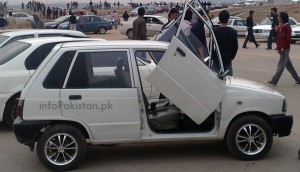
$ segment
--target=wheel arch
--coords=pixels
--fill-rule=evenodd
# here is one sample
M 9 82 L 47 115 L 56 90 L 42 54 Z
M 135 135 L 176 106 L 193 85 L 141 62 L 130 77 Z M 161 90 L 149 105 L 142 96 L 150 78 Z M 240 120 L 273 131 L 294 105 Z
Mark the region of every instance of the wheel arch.
M 15 98 L 17 96 L 21 97 L 20 96 L 21 92 L 19 92 L 21 91 L 17 92 L 13 94 L 6 100 L 5 105 L 3 109 L 2 116 L 1 117 L 1 121 L 4 121 L 4 117 L 8 107 L 7 105 L 11 100 L 12 102 L 13 98 Z
M 249 112 L 244 112 L 237 115 L 232 119 L 226 128 L 226 130 L 225 134 L 223 138 L 223 140 L 226 139 L 228 132 L 229 128 L 232 126 L 233 122 L 240 118 L 241 117 L 246 116 L 250 116 L 250 115 L 259 117 L 266 121 L 271 127 L 271 121 L 270 117 L 266 114 L 262 112 L 256 111 L 247 111 Z

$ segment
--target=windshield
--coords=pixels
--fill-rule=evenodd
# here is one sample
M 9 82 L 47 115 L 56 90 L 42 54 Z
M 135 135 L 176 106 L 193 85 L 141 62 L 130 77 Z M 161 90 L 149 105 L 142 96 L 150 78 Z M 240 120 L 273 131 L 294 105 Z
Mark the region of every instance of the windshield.
M 8 39 L 8 36 L 6 36 L 0 35 L 0 44 L 1 44 L 6 40 Z
M 259 25 L 272 25 L 272 21 L 269 19 L 268 18 L 264 19 L 262 22 L 261 21 Z
M 157 18 L 163 22 L 163 23 L 167 23 L 168 21 L 168 19 L 164 17 L 159 17 Z
M 0 55 L 1 53 L 0 60 L 0 65 L 2 65 L 9 61 L 18 55 L 25 50 L 30 47 L 30 44 L 22 42 L 17 41 L 12 43 L 11 43 L 1 48 L 0 49 Z
M 69 16 L 64 16 L 59 18 L 58 18 L 53 21 L 55 22 L 63 22 L 69 18 Z

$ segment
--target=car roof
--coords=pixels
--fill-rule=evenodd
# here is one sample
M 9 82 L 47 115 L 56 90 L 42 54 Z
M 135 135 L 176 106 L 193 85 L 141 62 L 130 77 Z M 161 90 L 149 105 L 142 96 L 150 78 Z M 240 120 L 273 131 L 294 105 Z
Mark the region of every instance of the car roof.
M 51 29 L 22 29 L 20 30 L 16 30 L 9 32 L 2 33 L 1 35 L 8 36 L 16 36 L 28 34 L 32 34 L 39 33 L 37 34 L 45 33 L 43 34 L 52 33 L 62 33 L 70 35 L 80 35 L 84 34 L 78 31 L 65 30 Z
M 127 40 L 121 41 L 117 40 L 119 41 L 108 41 L 90 42 L 86 42 L 85 44 L 73 42 L 64 43 L 62 46 L 63 48 L 76 47 L 83 47 L 102 46 L 109 46 L 107 47 L 116 46 L 122 48 L 136 48 L 155 47 L 168 47 L 169 45 L 170 44 L 166 42 L 154 41 L 139 41 Z
M 70 41 L 75 40 L 92 41 L 107 41 L 104 39 L 88 38 L 81 38 L 65 37 L 44 37 L 42 38 L 32 38 L 19 40 L 17 40 L 21 42 L 33 44 L 38 43 L 52 43 L 62 41 Z

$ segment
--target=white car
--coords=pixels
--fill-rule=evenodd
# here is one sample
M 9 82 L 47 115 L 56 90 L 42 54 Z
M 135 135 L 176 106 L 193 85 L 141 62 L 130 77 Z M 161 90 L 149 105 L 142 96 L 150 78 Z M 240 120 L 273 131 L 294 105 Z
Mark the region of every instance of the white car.
M 16 20 L 16 22 L 32 21 L 34 21 L 33 16 L 26 13 L 16 12 L 17 13 L 12 13 L 12 15 Z
M 134 17 L 138 16 L 138 9 L 142 7 L 143 8 L 145 9 L 145 14 L 150 15 L 150 14 L 154 14 L 155 13 L 153 9 L 148 7 L 149 6 L 139 6 L 141 7 L 137 7 L 130 12 L 129 15 L 129 16 Z
M 296 26 L 292 28 L 292 43 L 296 43 L 296 41 L 300 41 L 300 26 Z
M 228 24 L 229 27 L 231 27 L 236 30 L 238 35 L 243 35 L 243 37 L 246 33 L 247 32 L 246 19 L 229 19 Z
M 0 121 L 4 121 L 7 125 L 11 127 L 14 119 L 16 117 L 16 113 L 15 109 L 17 104 L 17 99 L 19 98 L 21 90 L 34 72 L 38 66 L 49 53 L 56 44 L 64 42 L 87 41 L 92 41 L 101 40 L 103 39 L 80 38 L 58 37 L 46 37 L 48 38 L 31 39 L 27 39 L 16 41 L 5 46 L 0 49 L 0 69 L 1 73 L 0 78 L 0 117 Z
M 269 37 L 269 33 L 271 29 L 272 21 L 268 18 L 266 18 L 256 26 L 253 27 L 253 33 L 255 38 L 258 39 L 267 39 Z M 293 18 L 291 16 L 289 19 L 289 24 L 290 24 L 292 28 L 300 24 Z M 246 34 L 247 36 L 247 33 Z
M 299 4 L 300 0 L 292 0 L 291 3 L 294 4 Z
M 245 2 L 243 1 L 237 1 L 239 2 L 235 2 L 233 5 L 233 7 L 242 7 L 246 6 Z
M 144 19 L 146 20 L 147 33 L 147 37 L 151 37 L 160 32 L 164 24 L 165 24 L 169 21 L 168 20 L 166 17 L 153 15 L 144 15 Z M 127 22 L 123 22 L 121 25 L 120 32 L 125 35 L 130 39 L 132 39 L 133 35 L 133 24 L 134 20 L 138 17 L 135 17 L 133 18 Z
M 256 6 L 257 5 L 255 1 L 251 0 L 247 0 L 246 2 L 245 0 L 245 6 Z
M 60 30 L 54 29 L 56 30 L 44 29 L 21 29 L 17 29 L 15 30 L 10 30 L 7 32 L 1 33 L 0 36 L 0 48 L 6 45 L 16 41 L 19 40 L 31 38 L 53 37 L 61 36 L 70 37 L 81 37 L 83 38 L 87 36 L 83 33 L 78 31 L 64 30 Z
M 226 73 L 223 68 L 221 56 L 217 58 L 221 68 L 221 73 L 217 73 L 200 60 L 186 36 L 179 30 L 177 36 L 173 35 L 171 43 L 167 43 L 155 41 L 110 41 L 81 43 L 66 43 L 56 46 L 39 67 L 26 85 L 21 94 L 18 105 L 18 116 L 14 123 L 14 133 L 19 142 L 29 146 L 32 151 L 35 147 L 38 158 L 45 166 L 55 171 L 65 171 L 73 169 L 80 164 L 87 152 L 87 145 L 113 145 L 135 143 L 188 141 L 195 140 L 201 141 L 224 140 L 232 154 L 243 160 L 256 160 L 262 158 L 272 148 L 273 136 L 286 136 L 290 135 L 294 117 L 288 115 L 285 97 L 279 93 L 262 84 L 234 77 L 226 77 Z M 146 79 L 150 83 L 167 98 L 150 104 L 145 97 L 135 54 L 138 51 L 163 51 L 168 48 L 161 59 L 152 56 L 154 61 L 159 61 L 156 67 Z M 215 37 L 213 37 L 212 48 L 218 49 Z M 111 57 L 115 57 L 112 64 Z M 178 27 L 182 28 L 182 22 Z

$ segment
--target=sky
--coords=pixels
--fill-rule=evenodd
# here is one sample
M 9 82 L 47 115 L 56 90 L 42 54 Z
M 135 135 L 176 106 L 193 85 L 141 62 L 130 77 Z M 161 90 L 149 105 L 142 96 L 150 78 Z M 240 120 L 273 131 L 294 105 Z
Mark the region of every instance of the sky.
M 3 2 L 8 1 L 8 4 L 11 5 L 18 5 L 24 2 L 25 4 L 31 0 L 0 0 L 0 2 Z M 73 1 L 71 0 L 35 0 L 37 1 L 45 3 L 65 3 Z M 153 2 L 157 0 L 155 0 L 132 0 L 132 2 Z M 182 1 L 180 0 L 166 0 L 164 1 L 168 3 L 172 1 L 173 3 Z M 80 3 L 87 3 L 91 0 L 76 0 Z M 119 0 L 119 2 L 124 4 L 130 2 L 130 0 Z M 107 2 L 114 3 L 115 1 L 117 2 L 118 0 L 107 0 Z M 101 1 L 99 0 L 92 0 L 93 3 L 98 3 Z M 104 1 L 105 0 L 101 0 L 103 4 Z M 181 0 L 183 1 L 185 0 Z

